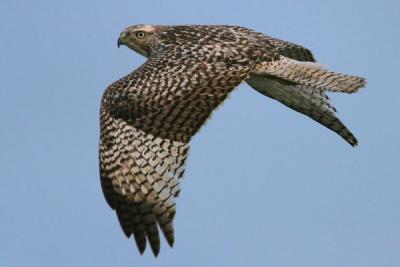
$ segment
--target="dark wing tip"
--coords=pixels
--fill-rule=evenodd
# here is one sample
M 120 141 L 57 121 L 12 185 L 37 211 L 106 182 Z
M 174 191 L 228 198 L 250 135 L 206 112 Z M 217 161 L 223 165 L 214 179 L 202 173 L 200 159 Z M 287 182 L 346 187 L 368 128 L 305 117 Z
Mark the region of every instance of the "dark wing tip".
M 174 231 L 172 219 L 173 215 L 168 218 L 165 216 L 164 220 L 166 220 L 162 223 L 163 222 L 159 221 L 159 225 L 166 240 L 170 247 L 173 247 L 174 243 Z
M 157 257 L 160 251 L 160 241 L 158 240 L 159 241 L 155 240 L 150 240 L 149 242 L 153 253 L 155 257 Z
M 143 230 L 138 230 L 134 231 L 134 238 L 138 249 L 141 255 L 143 254 L 146 248 L 146 243 L 147 245 L 145 234 Z
M 346 141 L 353 147 L 356 148 L 354 147 L 358 147 L 358 141 L 353 135 L 351 139 L 347 139 Z
M 173 247 L 174 243 L 174 235 L 173 231 L 171 232 L 164 232 L 164 235 L 167 241 L 167 242 L 171 248 Z
M 117 217 L 124 234 L 128 238 L 131 236 L 132 232 L 132 226 L 129 210 L 127 206 L 121 205 L 117 207 L 116 210 Z
M 338 134 L 347 142 L 353 147 L 357 147 L 358 145 L 358 141 L 356 137 L 346 128 L 344 128 L 340 131 L 337 131 Z
M 139 251 L 142 256 L 145 250 L 145 247 L 147 246 L 141 246 L 137 245 Z

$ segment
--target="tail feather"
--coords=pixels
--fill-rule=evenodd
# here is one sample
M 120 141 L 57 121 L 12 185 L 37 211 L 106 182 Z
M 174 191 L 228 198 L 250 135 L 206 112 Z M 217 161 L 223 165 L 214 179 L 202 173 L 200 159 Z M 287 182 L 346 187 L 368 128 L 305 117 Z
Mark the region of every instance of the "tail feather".
M 302 62 L 292 59 L 284 57 L 281 57 L 281 59 L 276 61 L 263 63 L 257 71 L 258 74 L 268 74 L 289 81 L 319 89 L 327 91 L 337 92 L 352 93 L 357 92 L 358 90 L 366 85 L 366 79 L 359 77 L 325 70 L 323 65 L 313 62 Z

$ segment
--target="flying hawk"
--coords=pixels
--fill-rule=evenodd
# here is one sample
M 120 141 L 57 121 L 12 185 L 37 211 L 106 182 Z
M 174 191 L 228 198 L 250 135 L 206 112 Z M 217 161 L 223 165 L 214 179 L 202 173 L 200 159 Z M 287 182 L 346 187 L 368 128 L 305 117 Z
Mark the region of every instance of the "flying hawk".
M 367 83 L 364 78 L 329 71 L 316 62 L 311 52 L 303 47 L 289 42 L 283 41 L 243 27 L 219 25 L 211 26 L 194 25 L 188 26 L 166 26 L 134 25 L 121 32 L 117 46 L 124 45 L 148 58 L 142 66 L 109 86 L 102 97 L 100 116 L 100 172 L 102 189 L 109 206 L 115 210 L 122 228 L 127 237 L 133 235 L 140 253 L 144 252 L 148 240 L 154 255 L 158 255 L 160 247 L 159 228 L 171 247 L 174 242 L 173 220 L 175 213 L 175 198 L 179 193 L 179 182 L 183 175 L 185 162 L 188 155 L 189 142 L 208 118 L 214 109 L 224 101 L 232 90 L 244 81 L 260 93 L 276 100 L 296 111 L 304 114 L 335 132 L 353 146 L 357 146 L 357 139 L 335 115 L 335 110 L 325 92 L 335 92 L 354 93 Z

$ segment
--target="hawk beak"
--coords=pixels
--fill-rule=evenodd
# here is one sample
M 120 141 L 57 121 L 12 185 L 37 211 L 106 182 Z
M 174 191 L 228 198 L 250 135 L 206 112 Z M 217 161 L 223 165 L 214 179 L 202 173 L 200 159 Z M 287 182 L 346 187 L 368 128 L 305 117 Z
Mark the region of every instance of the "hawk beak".
M 121 38 L 118 38 L 117 44 L 118 48 L 123 44 L 123 40 L 122 42 Z
M 127 41 L 126 38 L 127 37 L 129 33 L 128 33 L 125 31 L 123 31 L 120 35 L 118 39 L 117 44 L 118 48 L 122 45 L 126 45 L 126 42 L 124 41 Z

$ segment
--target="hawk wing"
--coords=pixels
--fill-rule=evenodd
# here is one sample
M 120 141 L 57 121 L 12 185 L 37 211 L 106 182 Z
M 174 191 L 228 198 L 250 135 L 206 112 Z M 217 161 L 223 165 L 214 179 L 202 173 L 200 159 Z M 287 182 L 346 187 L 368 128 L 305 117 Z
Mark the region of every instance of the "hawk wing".
M 133 234 L 140 253 L 145 250 L 147 238 L 155 256 L 159 252 L 160 242 L 157 224 L 172 247 L 174 240 L 174 232 L 172 223 L 175 212 L 175 198 L 179 192 L 179 182 L 184 172 L 184 165 L 188 154 L 190 138 L 197 132 L 213 111 L 227 96 L 249 73 L 249 68 L 229 63 L 207 63 L 192 59 L 175 59 L 170 56 L 158 56 L 150 59 L 138 69 L 110 86 L 103 95 L 100 118 L 100 173 L 103 192 L 108 203 L 116 212 L 121 226 L 127 237 Z
M 247 36 L 253 39 L 253 41 L 269 49 L 274 50 L 279 54 L 283 56 L 301 61 L 315 62 L 315 58 L 310 50 L 302 46 L 289 42 L 272 37 L 260 32 L 257 32 L 253 30 L 241 27 L 236 27 L 236 30 L 243 33 Z
M 330 103 L 327 95 L 321 90 L 309 86 L 301 85 L 282 79 L 266 75 L 252 74 L 247 81 L 248 84 L 262 94 L 274 99 L 294 110 L 308 116 L 319 123 L 330 129 L 338 134 L 353 146 L 357 146 L 357 139 L 337 117 L 335 114 L 336 110 Z
M 275 61 L 267 61 L 259 65 L 246 81 L 248 84 L 259 92 L 280 102 L 289 107 L 309 117 L 335 132 L 353 146 L 357 146 L 357 139 L 337 117 L 335 113 L 336 109 L 330 104 L 329 99 L 325 92 L 329 91 L 351 93 L 355 92 L 366 84 L 365 79 L 359 77 L 327 71 L 321 65 L 317 64 L 311 52 L 307 49 L 298 45 L 269 37 L 260 33 L 254 33 L 258 38 L 264 42 L 266 46 L 272 47 L 277 53 L 281 55 L 280 59 Z

